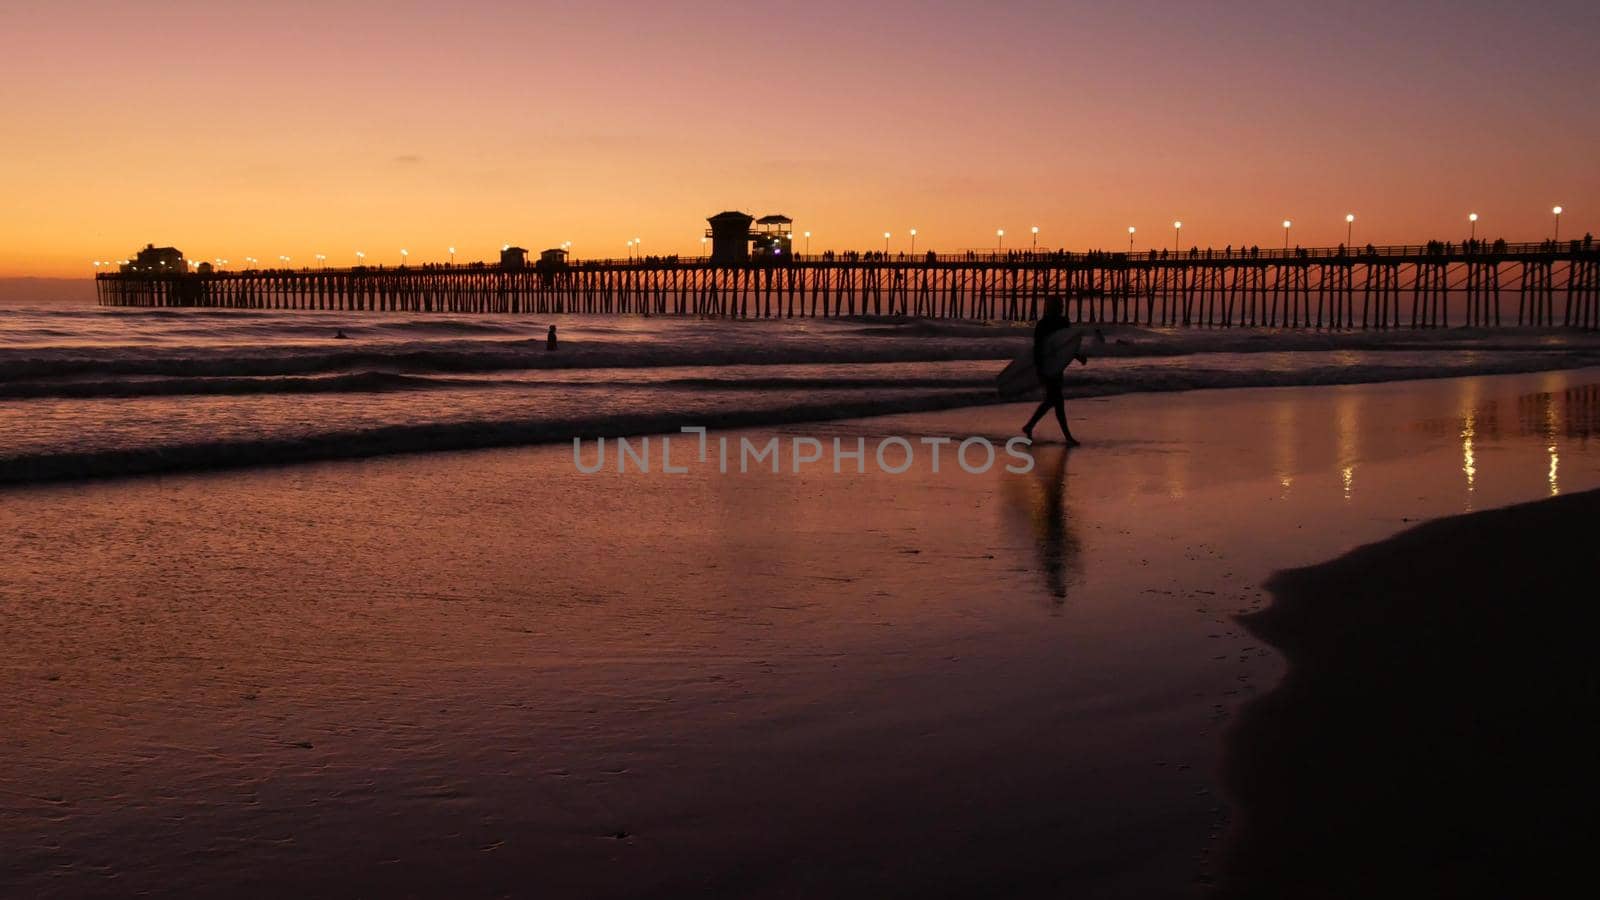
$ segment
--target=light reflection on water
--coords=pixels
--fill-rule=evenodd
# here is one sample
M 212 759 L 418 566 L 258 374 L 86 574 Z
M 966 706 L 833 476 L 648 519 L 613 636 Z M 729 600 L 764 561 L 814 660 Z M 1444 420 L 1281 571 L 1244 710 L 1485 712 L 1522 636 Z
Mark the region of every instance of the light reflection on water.
M 1449 429 L 1459 435 L 1462 462 L 1461 470 L 1469 496 L 1475 492 L 1487 461 L 1483 454 L 1484 445 L 1520 438 L 1537 438 L 1547 462 L 1544 476 L 1550 497 L 1561 494 L 1561 457 L 1565 447 L 1586 448 L 1588 441 L 1600 428 L 1600 383 L 1586 383 L 1523 394 L 1508 403 L 1498 399 L 1479 399 L 1475 390 L 1463 398 L 1462 411 L 1452 419 L 1430 419 L 1420 423 L 1423 430 L 1433 432 Z

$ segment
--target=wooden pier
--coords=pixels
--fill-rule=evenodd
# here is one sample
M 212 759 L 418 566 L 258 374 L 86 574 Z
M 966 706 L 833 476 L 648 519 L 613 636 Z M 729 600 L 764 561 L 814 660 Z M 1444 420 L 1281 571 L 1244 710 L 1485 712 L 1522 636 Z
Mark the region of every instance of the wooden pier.
M 510 268 L 487 264 L 220 271 L 176 274 L 126 271 L 96 275 L 98 302 L 104 306 L 509 314 L 638 314 L 759 318 L 893 316 L 988 320 L 1034 320 L 1048 295 L 1067 296 L 1068 314 L 1077 321 L 1188 327 L 1250 327 L 1360 329 L 1522 326 L 1600 328 L 1600 246 L 1586 241 L 1528 244 L 1427 245 L 1273 250 L 1214 250 L 1065 253 L 859 254 L 724 266 L 700 259 L 605 260 Z

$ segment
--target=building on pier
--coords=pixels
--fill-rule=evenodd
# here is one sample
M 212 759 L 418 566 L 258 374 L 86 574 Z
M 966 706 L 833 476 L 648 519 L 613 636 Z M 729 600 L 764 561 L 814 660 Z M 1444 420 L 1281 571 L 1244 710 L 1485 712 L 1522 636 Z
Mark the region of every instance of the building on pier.
M 501 267 L 505 269 L 521 269 L 527 267 L 528 249 L 514 246 L 507 245 L 502 247 L 500 258 Z
M 711 263 L 716 264 L 729 264 L 745 262 L 749 260 L 750 234 L 754 217 L 738 211 L 725 211 L 708 218 L 709 229 L 706 234 L 712 239 Z
M 121 271 L 145 274 L 167 274 L 182 273 L 187 270 L 187 265 L 183 252 L 174 247 L 156 247 L 152 244 L 147 244 L 145 248 L 138 251 L 133 259 L 121 266 Z
M 781 214 L 766 215 L 758 219 L 746 213 L 735 211 L 725 211 L 708 218 L 709 227 L 705 235 L 712 239 L 711 263 L 716 264 L 730 264 L 747 262 L 753 259 L 763 261 L 789 261 L 792 251 L 792 219 Z
M 552 248 L 541 251 L 537 267 L 543 271 L 552 271 L 564 269 L 567 263 L 567 251 L 563 248 Z
M 752 256 L 757 259 L 775 261 L 788 261 L 792 252 L 792 219 L 781 214 L 774 214 L 761 217 L 755 221 L 756 228 L 751 235 Z

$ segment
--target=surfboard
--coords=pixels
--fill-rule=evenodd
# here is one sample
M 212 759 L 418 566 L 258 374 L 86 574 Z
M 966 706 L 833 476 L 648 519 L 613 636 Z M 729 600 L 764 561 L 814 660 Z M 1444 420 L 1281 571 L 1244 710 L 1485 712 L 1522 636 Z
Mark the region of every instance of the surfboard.
M 996 379 L 997 393 L 1003 397 L 1015 397 L 1024 395 L 1039 387 L 1040 380 L 1039 371 L 1034 364 L 1031 342 L 999 374 Z M 1047 339 L 1044 357 L 1044 371 L 1057 377 L 1073 359 L 1080 353 L 1084 336 L 1084 329 L 1074 327 L 1053 333 Z
M 1053 333 L 1047 340 L 1044 362 L 1043 373 L 1052 377 L 1058 377 L 1082 350 L 1082 343 L 1086 334 L 1086 329 L 1074 327 Z

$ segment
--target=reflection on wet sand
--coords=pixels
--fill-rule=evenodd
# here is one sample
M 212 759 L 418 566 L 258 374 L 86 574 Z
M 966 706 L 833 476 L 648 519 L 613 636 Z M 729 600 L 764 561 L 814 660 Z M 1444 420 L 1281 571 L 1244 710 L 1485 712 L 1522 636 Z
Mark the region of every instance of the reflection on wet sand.
M 1005 491 L 1006 506 L 1012 520 L 1025 528 L 1032 535 L 1038 567 L 1049 595 L 1055 604 L 1065 603 L 1069 586 L 1081 573 L 1082 539 L 1073 526 L 1072 511 L 1067 500 L 1068 461 L 1072 450 L 1064 446 L 1035 446 L 1032 451 L 1035 463 L 1031 474 L 1007 479 Z
M 1450 430 L 1459 436 L 1461 451 L 1461 470 L 1469 496 L 1474 493 L 1482 473 L 1480 454 L 1485 444 L 1518 438 L 1538 438 L 1547 459 L 1545 478 L 1550 496 L 1561 495 L 1561 456 L 1564 442 L 1583 448 L 1600 427 L 1600 384 L 1585 384 L 1560 389 L 1527 393 L 1517 397 L 1511 402 L 1513 416 L 1503 416 L 1502 403 L 1499 399 L 1480 399 L 1474 389 L 1463 397 L 1461 412 L 1453 418 L 1424 420 L 1421 424 L 1423 430 L 1435 433 Z

